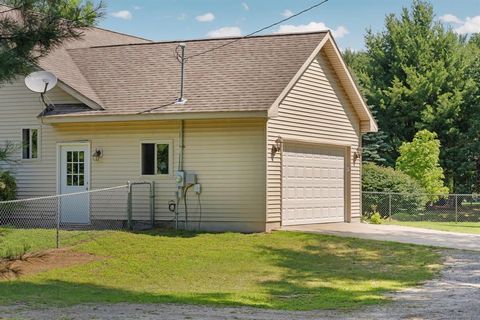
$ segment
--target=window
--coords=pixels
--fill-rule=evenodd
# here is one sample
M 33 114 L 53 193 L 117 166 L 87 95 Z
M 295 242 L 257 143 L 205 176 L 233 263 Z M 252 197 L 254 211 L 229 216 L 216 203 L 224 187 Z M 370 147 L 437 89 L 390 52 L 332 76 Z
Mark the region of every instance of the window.
M 142 143 L 141 147 L 142 165 L 142 175 L 166 175 L 170 173 L 170 144 L 166 143 Z
M 38 129 L 22 129 L 22 159 L 37 159 L 39 151 L 38 153 L 39 140 Z
M 66 161 L 67 169 L 67 186 L 84 186 L 85 180 L 85 155 L 84 151 L 67 151 L 67 163 Z

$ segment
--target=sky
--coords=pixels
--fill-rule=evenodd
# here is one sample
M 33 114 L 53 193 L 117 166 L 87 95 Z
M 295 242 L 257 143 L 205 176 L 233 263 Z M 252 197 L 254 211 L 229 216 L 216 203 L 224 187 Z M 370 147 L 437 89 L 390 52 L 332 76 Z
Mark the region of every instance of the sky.
M 157 41 L 170 40 L 181 40 L 245 35 L 292 15 L 321 1 L 319 0 L 107 0 L 107 14 L 99 26 L 108 29 L 138 36 Z M 412 1 L 402 0 L 330 0 L 323 5 L 264 32 L 269 33 L 312 31 L 331 29 L 340 48 L 359 50 L 364 49 L 364 33 L 370 27 L 374 32 L 383 30 L 385 16 L 390 13 L 399 13 L 403 7 L 410 7 Z M 462 35 L 480 31 L 480 0 L 431 0 L 438 20 Z

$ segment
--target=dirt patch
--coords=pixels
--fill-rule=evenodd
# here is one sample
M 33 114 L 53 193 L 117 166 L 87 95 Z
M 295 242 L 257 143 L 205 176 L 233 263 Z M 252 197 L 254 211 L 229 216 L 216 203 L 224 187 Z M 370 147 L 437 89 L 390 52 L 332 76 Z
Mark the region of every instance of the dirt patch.
M 0 269 L 5 269 L 0 280 L 11 280 L 22 277 L 47 271 L 52 269 L 69 267 L 76 265 L 84 264 L 95 261 L 100 260 L 100 257 L 86 253 L 73 251 L 71 248 L 61 249 L 49 250 L 32 254 L 25 254 L 20 260 L 6 261 L 0 261 Z

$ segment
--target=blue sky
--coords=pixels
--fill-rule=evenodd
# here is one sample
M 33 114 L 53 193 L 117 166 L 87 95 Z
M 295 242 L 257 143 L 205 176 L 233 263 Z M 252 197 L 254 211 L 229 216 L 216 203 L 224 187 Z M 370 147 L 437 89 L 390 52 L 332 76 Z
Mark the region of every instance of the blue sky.
M 201 38 L 223 36 L 245 35 L 319 2 L 320 0 L 129 0 L 107 0 L 107 17 L 100 23 L 100 27 L 135 35 L 158 41 Z M 293 18 L 280 27 L 273 28 L 265 33 L 312 30 L 330 28 L 333 32 L 341 48 L 362 49 L 365 30 L 371 28 L 377 31 L 382 30 L 385 15 L 389 13 L 397 13 L 405 6 L 410 7 L 411 1 L 405 0 L 329 0 L 327 3 L 301 16 Z M 432 0 L 438 19 L 449 25 L 460 33 L 480 32 L 480 0 Z

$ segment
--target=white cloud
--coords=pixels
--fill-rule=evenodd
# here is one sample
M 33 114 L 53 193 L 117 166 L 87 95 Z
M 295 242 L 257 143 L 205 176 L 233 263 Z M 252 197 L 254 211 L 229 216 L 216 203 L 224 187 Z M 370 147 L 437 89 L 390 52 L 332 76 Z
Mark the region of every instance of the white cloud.
M 208 31 L 207 36 L 210 38 L 229 37 L 233 37 L 240 36 L 242 35 L 241 29 L 238 27 L 223 27 L 209 32 Z
M 459 24 L 464 23 L 458 17 L 452 14 L 446 14 L 439 17 L 439 20 L 445 23 L 452 23 Z
M 197 21 L 202 22 L 210 22 L 214 20 L 215 19 L 215 15 L 213 13 L 209 12 L 202 15 L 197 16 L 196 19 Z
M 480 31 L 480 14 L 479 16 L 471 17 L 467 17 L 463 24 L 454 30 L 458 33 L 461 34 L 479 33 Z
M 454 30 L 456 32 L 459 34 L 463 34 L 480 33 L 480 15 L 472 17 L 468 17 L 464 20 L 462 20 L 456 16 L 452 14 L 446 14 L 439 17 L 439 20 L 444 23 L 451 24 L 455 24 L 456 26 Z
M 243 8 L 247 11 L 251 10 L 250 9 L 249 5 L 245 2 L 242 2 L 242 4 Z
M 130 20 L 132 19 L 132 15 L 130 11 L 126 10 L 119 10 L 121 11 L 113 12 L 111 14 L 112 16 L 118 18 L 126 20 Z
M 185 13 L 181 13 L 177 18 L 177 20 L 181 21 L 186 20 L 187 16 L 187 14 Z
M 293 12 L 291 10 L 287 9 L 285 9 L 282 14 L 282 16 L 284 16 L 286 18 L 293 16 Z
M 310 22 L 309 24 L 301 25 L 281 25 L 275 33 L 294 33 L 309 32 L 320 31 L 331 30 L 334 37 L 341 38 L 350 32 L 348 30 L 345 26 L 340 26 L 335 29 L 332 29 L 326 26 L 326 24 L 322 22 Z
M 334 30 L 332 30 L 333 36 L 336 38 L 341 38 L 348 34 L 349 34 L 349 30 L 347 28 L 343 26 L 339 26 Z

